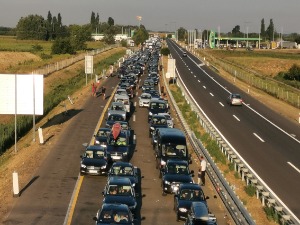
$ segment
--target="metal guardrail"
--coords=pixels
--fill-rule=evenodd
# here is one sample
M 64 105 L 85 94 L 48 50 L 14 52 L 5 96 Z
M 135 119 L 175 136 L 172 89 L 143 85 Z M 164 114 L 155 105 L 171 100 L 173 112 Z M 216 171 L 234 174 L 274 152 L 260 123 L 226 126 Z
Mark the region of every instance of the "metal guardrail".
M 46 65 L 45 67 L 32 71 L 33 74 L 44 74 L 44 76 L 46 76 L 54 72 L 58 71 L 67 67 L 79 61 L 84 60 L 85 56 L 88 55 L 96 55 L 112 49 L 119 46 L 120 45 L 116 44 L 114 45 L 110 45 L 110 46 L 99 49 L 93 50 L 89 52 L 84 53 L 77 56 L 74 56 L 68 59 L 63 60 L 52 64 Z
M 177 85 L 181 90 L 184 97 L 185 96 L 187 103 L 191 105 L 191 109 L 196 112 L 200 123 L 212 139 L 216 140 L 220 148 L 220 149 L 230 162 L 234 164 L 235 171 L 240 174 L 241 179 L 246 182 L 246 185 L 251 185 L 255 186 L 257 199 L 260 199 L 262 206 L 272 207 L 276 215 L 279 219 L 279 223 L 283 225 L 292 224 L 300 224 L 299 219 L 275 196 L 273 196 L 271 191 L 263 185 L 263 181 L 256 177 L 254 171 L 247 167 L 247 163 L 243 161 L 223 138 L 217 131 L 206 116 L 201 112 L 202 110 L 197 107 L 181 79 L 180 78 L 175 80 Z M 253 220 L 243 204 L 238 198 L 234 192 L 234 188 L 229 185 L 225 178 L 212 160 L 207 150 L 203 146 L 200 140 L 198 140 L 185 121 L 169 89 L 168 85 L 166 85 L 166 89 L 170 97 L 172 103 L 183 125 L 188 137 L 192 144 L 197 154 L 200 155 L 200 151 L 205 156 L 210 165 L 208 174 L 210 177 L 215 187 L 233 218 L 237 224 L 255 224 L 254 220 Z M 165 83 L 168 84 L 164 75 L 163 75 Z

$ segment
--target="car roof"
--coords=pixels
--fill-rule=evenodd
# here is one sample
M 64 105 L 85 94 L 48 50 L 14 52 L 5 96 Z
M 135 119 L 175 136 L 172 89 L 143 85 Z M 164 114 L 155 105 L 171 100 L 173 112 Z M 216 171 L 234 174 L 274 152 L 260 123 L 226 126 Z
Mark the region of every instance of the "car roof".
M 207 207 L 207 205 L 203 202 L 192 202 L 191 208 L 193 213 L 194 218 L 197 219 L 207 220 L 208 218 L 208 212 L 209 214 Z
M 86 147 L 86 150 L 104 150 L 104 147 L 103 146 L 95 145 L 90 145 Z
M 129 207 L 125 204 L 117 203 L 103 203 L 102 206 L 102 210 L 109 211 L 113 209 L 117 211 L 119 210 L 124 211 L 129 211 Z
M 202 190 L 202 189 L 198 184 L 194 183 L 182 183 L 179 185 L 179 189 L 189 189 L 198 190 Z
M 114 162 L 112 166 L 112 167 L 115 166 L 122 166 L 123 167 L 128 166 L 132 166 L 133 168 L 133 166 L 130 162 L 126 162 L 118 161 L 119 162 Z
M 113 176 L 109 178 L 108 183 L 109 185 L 120 184 L 127 185 L 131 185 L 131 182 L 129 178 L 127 177 L 123 177 Z
M 160 133 L 160 135 L 169 135 L 173 136 L 184 137 L 185 139 L 185 135 L 182 130 L 175 128 L 158 128 Z
M 188 162 L 186 160 L 176 159 L 169 159 L 168 161 L 167 159 L 167 164 L 181 164 L 188 165 Z

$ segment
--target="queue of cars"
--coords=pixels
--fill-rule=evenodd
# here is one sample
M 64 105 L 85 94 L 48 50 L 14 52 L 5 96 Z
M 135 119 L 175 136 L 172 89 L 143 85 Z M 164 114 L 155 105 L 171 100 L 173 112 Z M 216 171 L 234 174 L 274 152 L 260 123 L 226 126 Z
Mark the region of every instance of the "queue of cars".
M 215 223 L 206 223 L 209 224 L 216 224 L 216 220 L 214 216 L 208 212 L 207 199 L 201 187 L 193 182 L 194 171 L 189 169 L 189 166 L 192 162 L 191 157 L 188 151 L 186 138 L 183 131 L 174 127 L 173 119 L 169 113 L 169 106 L 167 101 L 161 94 L 157 88 L 160 82 L 159 75 L 159 48 L 152 48 L 152 50 L 141 50 L 124 61 L 118 71 L 118 75 L 120 81 L 112 102 L 108 110 L 105 127 L 100 127 L 94 136 L 95 138 L 93 145 L 87 146 L 84 153 L 81 157 L 80 175 L 107 175 L 107 181 L 102 194 L 104 198 L 101 207 L 94 218 L 95 224 L 135 224 L 137 221 L 138 203 L 141 191 L 141 182 L 142 176 L 140 170 L 130 163 L 134 148 L 133 139 L 133 132 L 130 128 L 128 121 L 134 110 L 130 99 L 134 98 L 140 77 L 144 73 L 146 76 L 141 87 L 142 94 L 138 98 L 138 104 L 141 110 L 148 110 L 149 135 L 156 159 L 156 168 L 158 169 L 163 195 L 170 194 L 174 194 L 174 210 L 176 214 L 176 220 L 186 220 L 185 224 L 198 224 L 197 221 L 205 222 L 207 218 Z M 199 212 L 201 208 L 193 203 L 203 203 L 206 208 Z M 121 129 L 116 131 L 115 127 L 119 127 Z

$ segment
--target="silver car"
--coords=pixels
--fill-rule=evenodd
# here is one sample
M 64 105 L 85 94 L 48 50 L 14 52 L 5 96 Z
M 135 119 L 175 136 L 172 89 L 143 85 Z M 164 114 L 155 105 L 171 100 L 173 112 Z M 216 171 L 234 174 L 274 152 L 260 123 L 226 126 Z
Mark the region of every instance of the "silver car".
M 230 105 L 235 105 L 242 106 L 243 102 L 242 98 L 240 94 L 230 94 L 230 95 L 227 100 L 227 103 Z
M 151 99 L 151 94 L 147 93 L 142 93 L 140 97 L 139 98 L 139 107 L 149 107 L 149 103 Z
M 112 103 L 108 110 L 108 117 L 112 114 L 118 114 L 122 116 L 125 121 L 126 119 L 126 117 L 127 113 L 125 105 L 121 102 L 112 102 Z

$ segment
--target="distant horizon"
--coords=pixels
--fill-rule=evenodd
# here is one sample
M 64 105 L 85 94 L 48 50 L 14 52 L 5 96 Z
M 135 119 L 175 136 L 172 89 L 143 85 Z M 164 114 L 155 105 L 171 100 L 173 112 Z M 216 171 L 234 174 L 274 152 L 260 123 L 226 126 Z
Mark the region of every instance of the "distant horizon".
M 230 32 L 238 24 L 242 33 L 256 33 L 260 32 L 261 20 L 264 19 L 266 30 L 272 18 L 275 30 L 279 33 L 289 34 L 294 33 L 300 33 L 300 27 L 299 0 L 290 0 L 287 2 L 279 0 L 254 0 L 250 1 L 242 0 L 227 0 L 225 4 L 223 0 L 189 0 L 188 2 L 180 1 L 174 3 L 174 0 L 166 0 L 162 1 L 156 0 L 149 1 L 143 0 L 110 0 L 109 2 L 104 0 L 90 0 L 86 2 L 75 0 L 70 1 L 66 0 L 64 1 L 54 0 L 50 1 L 40 0 L 27 0 L 25 1 L 15 0 L 1 2 L 0 15 L 0 27 L 15 28 L 21 17 L 26 17 L 30 15 L 40 15 L 46 19 L 49 10 L 53 16 L 57 16 L 59 12 L 62 17 L 62 23 L 67 26 L 74 24 L 82 25 L 90 22 L 91 13 L 99 14 L 100 22 L 106 22 L 108 17 L 112 17 L 117 25 L 125 24 L 134 26 L 140 23 L 144 25 L 147 30 L 156 31 L 165 31 L 170 32 L 182 27 L 188 30 L 196 29 L 201 30 L 207 29 L 217 31 L 220 29 L 221 33 L 226 33 Z

